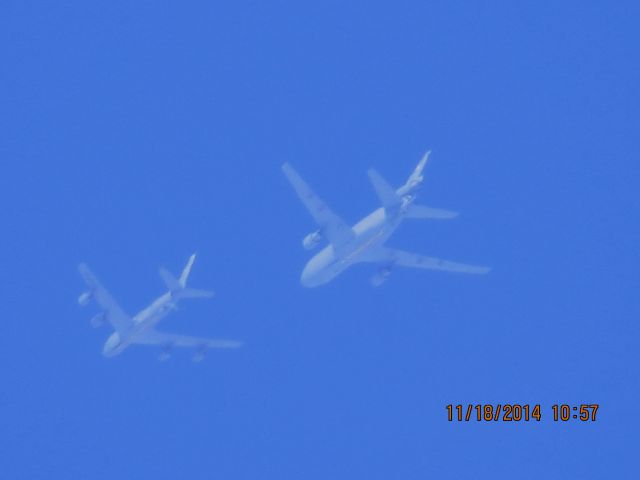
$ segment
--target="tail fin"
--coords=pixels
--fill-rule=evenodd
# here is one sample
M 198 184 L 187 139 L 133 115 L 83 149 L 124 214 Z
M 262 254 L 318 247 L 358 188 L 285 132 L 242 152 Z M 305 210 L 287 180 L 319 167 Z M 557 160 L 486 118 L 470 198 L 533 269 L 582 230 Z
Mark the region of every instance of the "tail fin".
M 187 288 L 187 281 L 191 271 L 196 255 L 197 254 L 192 254 L 178 279 L 167 270 L 161 267 L 159 273 L 167 288 L 171 293 L 183 298 L 206 298 L 211 297 L 215 294 L 209 291 Z
M 184 288 L 186 287 L 186 283 L 191 271 L 196 255 L 195 253 L 190 256 L 190 257 L 187 263 L 182 272 L 178 281 L 181 287 Z
M 442 209 L 433 208 L 421 205 L 412 204 L 408 209 L 406 213 L 406 218 L 421 219 L 451 219 L 457 217 L 459 213 L 451 211 Z
M 374 169 L 368 170 L 368 175 L 373 187 L 385 210 L 392 209 L 399 207 L 401 203 L 401 198 L 386 180 Z
M 429 158 L 431 152 L 429 149 L 417 165 L 405 184 L 398 191 L 398 195 L 402 196 L 409 193 L 421 184 L 424 178 L 423 175 L 423 171 Z

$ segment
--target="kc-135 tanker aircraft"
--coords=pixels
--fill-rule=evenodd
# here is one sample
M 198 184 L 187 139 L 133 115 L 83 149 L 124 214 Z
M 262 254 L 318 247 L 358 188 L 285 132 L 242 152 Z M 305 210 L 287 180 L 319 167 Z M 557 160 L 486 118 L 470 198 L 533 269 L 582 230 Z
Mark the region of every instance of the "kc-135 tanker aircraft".
M 133 317 L 125 313 L 84 263 L 78 266 L 81 276 L 89 287 L 88 291 L 80 295 L 77 302 L 83 306 L 93 299 L 103 311 L 94 317 L 91 322 L 94 327 L 99 327 L 105 320 L 109 322 L 115 331 L 107 340 L 102 351 L 103 355 L 109 357 L 122 353 L 128 346 L 133 344 L 162 346 L 161 360 L 167 359 L 170 355 L 172 347 L 191 347 L 197 350 L 192 360 L 201 362 L 208 348 L 236 348 L 241 346 L 240 342 L 227 340 L 207 339 L 162 332 L 155 329 L 157 323 L 175 309 L 179 301 L 186 298 L 206 298 L 214 296 L 212 292 L 187 287 L 187 282 L 196 254 L 192 254 L 178 279 L 162 267 L 158 272 L 169 290 Z
M 371 168 L 367 173 L 382 206 L 352 227 L 348 225 L 338 216 L 330 210 L 287 162 L 281 168 L 299 197 L 318 225 L 319 229 L 303 238 L 303 246 L 308 250 L 314 249 L 324 238 L 330 243 L 308 262 L 301 275 L 301 283 L 306 287 L 314 287 L 327 283 L 353 264 L 367 262 L 379 265 L 379 269 L 370 282 L 375 286 L 381 285 L 389 276 L 393 267 L 397 266 L 476 274 L 486 274 L 490 269 L 485 267 L 462 264 L 388 248 L 383 245 L 405 218 L 426 219 L 448 219 L 456 217 L 457 213 L 414 204 L 417 193 L 423 181 L 422 173 L 431 152 L 427 152 L 403 186 L 395 191 L 380 174 Z

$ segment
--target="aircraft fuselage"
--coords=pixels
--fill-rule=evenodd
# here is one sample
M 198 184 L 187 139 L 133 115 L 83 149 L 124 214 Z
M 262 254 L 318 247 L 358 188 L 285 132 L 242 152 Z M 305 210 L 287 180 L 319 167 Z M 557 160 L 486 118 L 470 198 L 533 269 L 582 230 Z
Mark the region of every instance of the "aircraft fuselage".
M 355 239 L 339 252 L 335 251 L 333 245 L 329 245 L 324 248 L 309 261 L 302 272 L 301 279 L 302 286 L 313 287 L 327 283 L 337 276 L 350 266 L 363 260 L 369 254 L 384 243 L 393 233 L 402 221 L 403 216 L 401 212 L 388 219 L 384 208 L 379 208 L 361 220 L 352 228 L 355 234 Z
M 138 338 L 151 329 L 171 311 L 175 306 L 175 300 L 169 291 L 158 298 L 147 307 L 133 317 L 133 327 L 122 339 L 118 332 L 114 332 L 105 343 L 102 351 L 103 355 L 109 357 L 117 355 L 121 353 L 132 343 Z

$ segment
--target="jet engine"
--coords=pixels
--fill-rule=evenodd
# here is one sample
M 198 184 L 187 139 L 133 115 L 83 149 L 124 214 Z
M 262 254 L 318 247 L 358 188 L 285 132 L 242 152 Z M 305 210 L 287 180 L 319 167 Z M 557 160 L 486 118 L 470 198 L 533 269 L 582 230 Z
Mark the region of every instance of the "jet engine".
M 88 291 L 83 293 L 78 297 L 78 304 L 81 306 L 85 306 L 88 304 L 92 297 L 92 292 Z
M 96 314 L 95 316 L 91 318 L 90 322 L 93 328 L 98 328 L 104 324 L 105 318 L 106 316 L 104 312 L 102 313 Z
M 166 345 L 162 350 L 158 358 L 159 361 L 164 361 L 168 360 L 171 356 L 172 349 L 170 345 Z
M 384 267 L 379 269 L 377 273 L 371 278 L 371 282 L 372 286 L 377 287 L 381 286 L 388 278 L 390 275 L 392 270 L 391 267 Z
M 202 346 L 198 348 L 196 352 L 192 358 L 193 362 L 198 363 L 204 360 L 207 349 L 205 346 Z
M 322 240 L 322 235 L 319 230 L 318 230 L 304 237 L 303 241 L 303 245 L 306 250 L 311 250 L 315 248 Z

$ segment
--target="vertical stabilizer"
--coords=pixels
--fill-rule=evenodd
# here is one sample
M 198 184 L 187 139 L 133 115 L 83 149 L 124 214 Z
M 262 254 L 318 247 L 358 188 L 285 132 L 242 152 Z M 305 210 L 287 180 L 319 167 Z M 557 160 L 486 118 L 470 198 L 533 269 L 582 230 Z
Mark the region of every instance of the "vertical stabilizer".
M 179 280 L 178 280 L 181 287 L 184 288 L 186 287 L 187 280 L 190 274 L 196 255 L 195 253 L 190 256 L 190 257 L 180 276 Z
M 420 186 L 424 179 L 423 175 L 423 171 L 429 158 L 431 152 L 429 149 L 417 165 L 405 184 L 397 191 L 398 195 L 402 196 L 410 193 L 415 189 Z
M 164 268 L 159 268 L 159 273 L 167 288 L 176 298 L 204 298 L 211 297 L 215 294 L 209 291 L 189 288 L 187 288 L 187 281 L 193 265 L 196 255 L 194 252 L 190 257 L 179 278 L 177 278 L 167 270 Z

